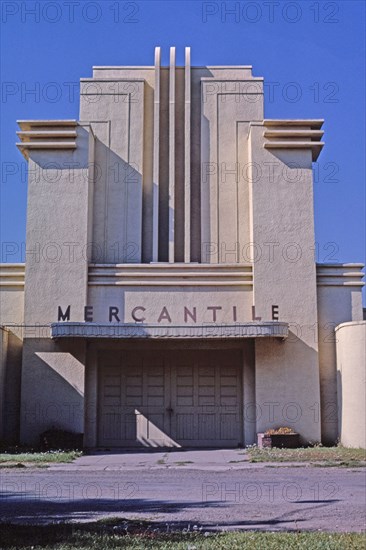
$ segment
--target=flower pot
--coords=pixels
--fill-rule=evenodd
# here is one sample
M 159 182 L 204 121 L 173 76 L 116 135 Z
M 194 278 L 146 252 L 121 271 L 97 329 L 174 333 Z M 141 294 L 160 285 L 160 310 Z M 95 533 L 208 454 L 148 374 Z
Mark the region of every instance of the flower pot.
M 300 436 L 298 433 L 286 434 L 272 434 L 258 433 L 258 448 L 274 448 L 272 447 L 280 448 L 296 448 L 300 447 Z

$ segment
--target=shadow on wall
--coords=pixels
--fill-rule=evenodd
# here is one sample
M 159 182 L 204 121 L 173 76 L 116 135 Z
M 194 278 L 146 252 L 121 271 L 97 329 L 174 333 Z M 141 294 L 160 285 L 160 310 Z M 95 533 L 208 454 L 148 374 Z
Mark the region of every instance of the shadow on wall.
M 22 444 L 38 445 L 40 433 L 52 428 L 67 430 L 73 432 L 82 433 L 84 424 L 84 397 L 85 341 L 56 342 L 46 339 L 25 339 L 24 343 L 21 394 L 21 430 L 20 440 Z
M 0 388 L 3 403 L 1 403 L 2 427 L 0 437 L 3 443 L 14 445 L 19 442 L 20 412 L 21 364 L 22 366 L 22 350 L 23 342 L 17 335 L 10 330 L 7 330 L 7 341 L 2 353 L 2 370 L 3 368 L 2 379 L 3 389 Z
M 275 339 L 257 338 L 255 344 L 256 391 L 257 417 L 257 432 L 264 432 L 268 429 L 286 426 L 292 427 L 301 437 L 301 444 L 319 443 L 321 436 L 321 423 L 318 354 L 316 350 L 305 342 L 290 330 L 287 340 L 283 342 Z
M 153 190 L 146 183 L 143 167 L 135 166 L 119 155 L 97 138 L 95 142 L 95 172 L 93 208 L 93 231 L 91 238 L 93 245 L 91 262 L 96 263 L 148 263 L 152 261 L 153 232 L 152 204 L 153 198 Z M 168 187 L 169 181 L 162 179 L 159 184 L 159 261 L 168 261 L 169 233 L 169 218 L 174 217 L 174 213 L 169 206 L 168 194 Z M 182 214 L 185 201 L 176 199 L 175 210 L 175 232 L 176 254 L 175 261 L 183 261 L 184 242 L 183 237 L 183 223 Z
M 94 159 L 89 156 L 89 146 L 90 132 L 81 126 L 77 126 L 77 147 L 74 152 L 62 151 L 53 154 L 51 164 L 49 151 L 33 151 L 31 157 L 37 168 L 32 175 L 35 182 L 41 181 L 56 183 L 70 193 L 79 194 L 82 185 L 85 195 L 82 200 L 87 201 L 89 197 L 93 197 L 92 212 L 92 232 L 88 237 L 88 241 L 86 250 L 92 261 L 98 263 L 114 263 L 139 262 L 141 253 L 141 230 L 147 232 L 142 227 L 143 221 L 141 216 L 143 204 L 142 167 L 129 162 L 129 158 L 123 158 L 99 139 L 95 139 Z M 52 227 L 44 227 L 45 234 L 52 233 Z M 55 200 L 51 189 L 48 200 Z M 93 179 L 93 185 L 88 189 L 89 178 Z M 148 233 L 152 233 L 152 221 Z M 65 224 L 64 218 L 59 223 Z M 56 211 L 59 205 L 55 204 Z

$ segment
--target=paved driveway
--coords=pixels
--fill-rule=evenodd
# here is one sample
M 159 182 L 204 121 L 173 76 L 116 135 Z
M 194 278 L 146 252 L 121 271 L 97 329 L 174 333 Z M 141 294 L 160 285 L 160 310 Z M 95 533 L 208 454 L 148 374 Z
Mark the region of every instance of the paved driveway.
M 304 466 L 292 467 L 250 464 L 241 450 L 227 451 L 195 451 L 164 453 L 130 453 L 87 456 L 79 458 L 75 463 L 55 466 L 49 469 L 0 469 L 0 519 L 20 522 L 87 521 L 108 517 L 139 518 L 176 527 L 201 526 L 205 529 L 254 529 L 277 530 L 318 529 L 328 531 L 362 531 L 365 526 L 365 469 L 328 468 Z

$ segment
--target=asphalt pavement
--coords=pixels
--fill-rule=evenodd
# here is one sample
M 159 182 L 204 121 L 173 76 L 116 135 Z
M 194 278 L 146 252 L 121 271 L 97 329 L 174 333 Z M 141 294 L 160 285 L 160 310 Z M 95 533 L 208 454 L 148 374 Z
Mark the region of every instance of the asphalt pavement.
M 89 521 L 110 517 L 146 520 L 160 524 L 166 524 L 167 528 L 230 529 L 293 530 L 351 531 L 360 532 L 365 529 L 365 492 L 366 470 L 361 468 L 319 467 L 303 465 L 250 464 L 243 452 L 235 451 L 194 451 L 175 453 L 134 453 L 112 454 L 107 453 L 81 457 L 72 464 L 56 465 L 49 468 L 0 469 L 0 520 L 22 523 L 45 523 L 59 521 Z

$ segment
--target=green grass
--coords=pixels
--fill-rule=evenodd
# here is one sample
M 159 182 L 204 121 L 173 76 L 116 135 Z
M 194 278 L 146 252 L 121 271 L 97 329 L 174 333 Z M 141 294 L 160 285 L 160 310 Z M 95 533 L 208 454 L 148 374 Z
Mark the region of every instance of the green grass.
M 143 522 L 125 521 L 118 519 L 76 525 L 68 524 L 62 524 L 43 526 L 33 526 L 0 524 L 0 548 L 8 550 L 23 550 L 31 548 L 35 550 L 52 550 L 92 549 L 105 550 L 118 548 L 136 550 L 150 549 L 163 550 L 243 550 L 352 550 L 365 550 L 365 537 L 360 534 L 349 533 L 339 534 L 311 532 L 293 533 L 263 533 L 258 532 L 204 533 L 175 531 L 167 532 L 166 527 L 159 527 Z
M 332 447 L 315 446 L 313 447 L 294 449 L 282 449 L 278 448 L 266 449 L 260 449 L 257 447 L 251 447 L 247 449 L 250 462 L 254 463 L 263 462 L 306 462 L 315 463 L 315 465 L 353 467 L 366 466 L 366 451 L 363 449 L 353 449 L 340 446 Z
M 66 463 L 71 462 L 82 454 L 80 451 L 48 451 L 46 452 L 0 452 L 0 467 L 20 467 L 32 466 L 41 467 L 53 463 Z

